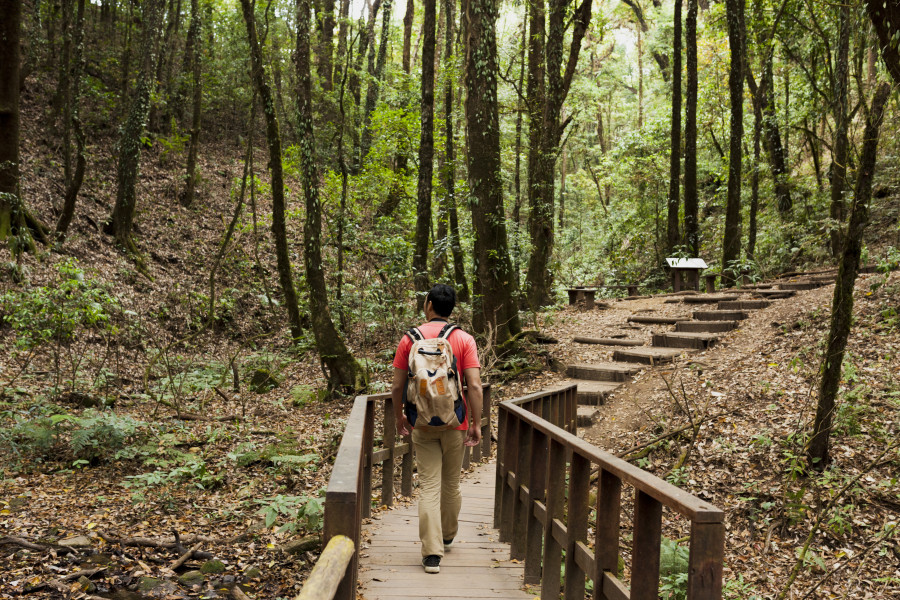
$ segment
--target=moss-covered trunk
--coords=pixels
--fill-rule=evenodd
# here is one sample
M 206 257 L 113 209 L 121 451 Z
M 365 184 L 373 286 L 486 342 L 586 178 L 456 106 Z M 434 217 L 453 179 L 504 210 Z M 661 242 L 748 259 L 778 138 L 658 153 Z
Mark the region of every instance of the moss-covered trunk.
M 743 61 L 744 53 L 743 41 L 744 33 L 744 0 L 726 0 L 726 17 L 728 25 L 728 35 L 731 59 L 728 79 L 729 85 L 731 114 L 730 119 L 729 167 L 722 263 L 723 282 L 730 284 L 736 281 L 740 274 L 728 269 L 740 257 L 742 228 L 741 217 L 742 149 L 743 127 L 743 99 L 744 77 Z
M 198 177 L 197 168 L 197 160 L 201 125 L 202 95 L 200 37 L 201 20 L 199 8 L 199 0 L 191 0 L 191 21 L 189 27 L 187 43 L 190 56 L 192 83 L 192 124 L 190 134 L 190 142 L 186 170 L 186 186 L 180 202 L 186 207 L 192 206 L 195 196 Z
M 680 243 L 679 234 L 679 213 L 681 200 L 680 195 L 681 159 L 682 89 L 682 0 L 675 0 L 673 24 L 673 69 L 672 90 L 670 170 L 669 191 L 667 202 L 667 248 L 670 253 Z
M 423 0 L 424 10 L 420 115 L 421 129 L 418 156 L 417 215 L 413 267 L 415 287 L 418 294 L 418 304 L 422 305 L 428 288 L 430 279 L 428 271 L 428 244 L 430 235 L 432 216 L 432 188 L 434 145 L 434 80 L 435 76 L 434 61 L 436 41 L 435 37 L 436 25 L 436 0 Z
M 306 200 L 306 222 L 304 236 L 304 256 L 309 297 L 312 328 L 319 354 L 329 372 L 330 384 L 351 393 L 365 388 L 365 373 L 347 349 L 332 320 L 321 253 L 321 211 L 315 141 L 313 130 L 312 83 L 310 64 L 310 36 L 311 14 L 310 0 L 297 0 L 297 37 L 296 56 L 297 90 L 297 116 L 302 179 Z

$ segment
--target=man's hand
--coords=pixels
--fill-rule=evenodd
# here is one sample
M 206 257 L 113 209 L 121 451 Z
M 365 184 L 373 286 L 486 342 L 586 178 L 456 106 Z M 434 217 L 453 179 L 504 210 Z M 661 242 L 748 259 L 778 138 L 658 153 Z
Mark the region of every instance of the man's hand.
M 402 436 L 406 436 L 410 435 L 412 428 L 405 414 L 403 414 L 398 418 L 396 420 L 396 429 L 398 434 Z
M 465 442 L 465 446 L 472 447 L 479 445 L 481 443 L 482 435 L 481 429 L 478 424 L 472 423 L 468 428 Z

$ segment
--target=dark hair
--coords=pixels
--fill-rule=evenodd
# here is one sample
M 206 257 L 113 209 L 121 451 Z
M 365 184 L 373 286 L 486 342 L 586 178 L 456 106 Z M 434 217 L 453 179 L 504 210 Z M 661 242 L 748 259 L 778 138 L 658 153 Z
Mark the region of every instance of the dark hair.
M 456 301 L 456 292 L 451 286 L 444 284 L 435 284 L 428 292 L 425 302 L 430 301 L 435 312 L 442 317 L 449 317 L 455 307 Z

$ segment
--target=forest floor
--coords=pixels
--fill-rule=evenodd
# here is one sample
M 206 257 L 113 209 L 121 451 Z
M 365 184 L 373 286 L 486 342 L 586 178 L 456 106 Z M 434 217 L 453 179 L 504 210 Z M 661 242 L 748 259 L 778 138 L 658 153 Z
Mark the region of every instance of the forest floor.
M 900 515 L 900 455 L 896 446 L 900 428 L 900 273 L 861 275 L 856 288 L 855 323 L 849 342 L 831 447 L 833 462 L 822 475 L 804 471 L 804 448 L 815 412 L 820 355 L 828 329 L 834 285 L 803 292 L 756 311 L 710 350 L 688 355 L 672 364 L 648 368 L 612 393 L 582 437 L 613 454 L 639 448 L 665 434 L 696 422 L 698 428 L 648 446 L 642 453 L 632 453 L 631 461 L 723 509 L 726 514 L 726 596 L 734 598 L 775 598 L 784 587 L 810 532 L 816 529 L 787 598 L 900 598 L 900 537 L 896 528 Z M 613 348 L 572 342 L 574 335 L 597 337 L 622 336 L 649 340 L 650 332 L 672 329 L 666 325 L 638 326 L 625 321 L 632 314 L 652 311 L 654 316 L 686 316 L 693 307 L 661 298 L 612 302 L 608 309 L 589 311 L 567 308 L 546 319 L 544 331 L 561 340 L 552 355 L 566 364 L 608 361 Z M 687 534 L 676 518 L 667 524 L 672 539 Z M 628 554 L 630 544 L 623 540 L 623 554 Z

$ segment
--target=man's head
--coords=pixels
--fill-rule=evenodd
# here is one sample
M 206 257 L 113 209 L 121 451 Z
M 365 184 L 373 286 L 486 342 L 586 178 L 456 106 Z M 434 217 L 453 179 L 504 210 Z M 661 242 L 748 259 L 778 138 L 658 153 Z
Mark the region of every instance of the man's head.
M 451 286 L 444 284 L 435 284 L 429 291 L 425 300 L 425 307 L 430 302 L 434 311 L 438 316 L 446 318 L 450 316 L 456 304 L 456 292 Z

